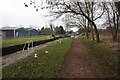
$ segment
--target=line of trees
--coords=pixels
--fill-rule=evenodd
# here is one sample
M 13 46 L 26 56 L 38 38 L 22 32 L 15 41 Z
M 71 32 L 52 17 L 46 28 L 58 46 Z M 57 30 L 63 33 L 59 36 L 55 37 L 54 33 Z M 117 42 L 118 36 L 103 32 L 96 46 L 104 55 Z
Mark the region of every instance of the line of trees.
M 88 39 L 89 37 L 89 32 L 91 32 L 92 39 L 96 41 L 96 42 L 100 42 L 100 37 L 98 28 L 96 24 L 96 20 L 98 20 L 102 18 L 104 16 L 106 16 L 107 17 L 106 22 L 110 23 L 109 24 L 110 29 L 111 27 L 111 34 L 113 38 L 113 41 L 116 41 L 118 37 L 117 36 L 120 22 L 119 24 L 119 20 L 120 12 L 119 9 L 120 11 L 120 5 L 119 7 L 120 1 L 118 2 L 98 2 L 95 0 L 85 0 L 81 2 L 80 0 L 46 0 L 46 2 L 44 2 L 48 5 L 40 8 L 43 9 L 49 9 L 50 11 L 50 15 L 48 16 L 54 16 L 55 19 L 60 18 L 58 17 L 64 16 L 63 20 L 66 24 L 67 26 L 65 27 L 71 26 L 69 25 L 73 25 L 77 26 L 76 25 L 80 28 L 84 28 L 85 29 L 85 33 Z
M 92 39 L 98 41 L 96 42 L 100 42 L 100 38 L 98 28 L 95 22 L 96 20 L 100 19 L 103 15 L 106 16 L 107 16 L 109 23 L 109 27 L 111 28 L 111 32 L 113 39 L 113 41 L 115 41 L 119 38 L 117 37 L 119 26 L 119 15 L 118 11 L 119 12 L 116 7 L 115 3 L 111 1 L 112 2 L 95 2 L 95 0 L 89 1 L 84 0 L 83 2 L 77 1 L 79 0 L 74 1 L 68 0 L 53 0 L 55 1 L 47 0 L 48 4 L 51 9 L 51 14 L 55 16 L 56 14 L 56 18 L 61 17 L 59 16 L 65 15 L 65 20 L 63 21 L 67 21 L 67 24 L 71 24 L 78 25 L 78 27 L 83 27 L 85 30 L 87 38 L 89 38 L 89 32 L 91 32 L 92 38 Z
M 80 23 L 81 22 L 85 25 L 81 26 L 84 27 L 86 30 L 86 34 L 87 38 L 89 38 L 88 31 L 89 31 L 89 27 L 92 27 L 93 31 L 92 32 L 94 31 L 96 37 L 96 41 L 99 42 L 100 42 L 99 32 L 98 31 L 97 27 L 95 23 L 95 20 L 99 19 L 104 13 L 103 3 L 99 2 L 100 3 L 94 2 L 89 2 L 85 1 L 83 2 L 73 1 L 69 1 L 69 2 L 65 0 L 59 1 L 60 0 L 56 0 L 56 1 L 52 3 L 51 2 L 48 1 L 48 6 L 49 4 L 50 2 L 51 4 L 50 5 L 52 9 L 51 12 L 53 15 L 56 15 L 56 19 L 57 18 L 62 15 L 66 14 L 67 15 L 71 14 L 77 16 L 77 20 L 78 18 Z M 99 11 L 100 9 L 100 13 L 99 15 L 95 15 L 98 9 Z M 95 40 L 94 36 L 93 35 L 93 40 Z M 83 20 L 80 19 L 82 16 Z M 76 19 L 71 17 L 70 17 L 72 19 Z
M 64 26 L 61 26 L 57 27 L 59 26 L 53 27 L 52 23 L 51 25 L 50 23 L 50 28 L 48 28 L 42 27 L 40 31 L 39 32 L 40 34 L 47 35 L 53 34 L 56 35 L 60 34 L 61 35 L 65 34 L 66 32 L 63 27 Z

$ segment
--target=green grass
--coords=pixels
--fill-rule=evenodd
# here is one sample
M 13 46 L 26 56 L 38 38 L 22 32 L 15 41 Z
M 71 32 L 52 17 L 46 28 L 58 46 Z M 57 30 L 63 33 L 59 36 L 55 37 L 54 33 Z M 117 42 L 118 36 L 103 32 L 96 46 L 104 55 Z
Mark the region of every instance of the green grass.
M 23 37 L 17 38 L 7 39 L 3 39 L 2 42 L 2 47 L 12 46 L 13 45 L 25 43 L 26 41 L 30 41 L 31 40 L 36 41 L 48 39 L 48 37 L 48 36 L 35 36 L 33 37 Z M 51 39 L 52 37 L 53 36 L 49 36 Z
M 70 38 L 68 39 L 66 39 L 62 40 L 62 43 L 57 42 L 49 44 L 48 46 L 37 51 L 36 50 L 36 54 L 39 56 L 36 58 L 34 58 L 34 54 L 33 54 L 30 56 L 24 59 L 19 61 L 19 62 L 11 64 L 11 65 L 4 67 L 2 71 L 3 71 L 3 78 L 41 78 L 39 77 L 44 78 L 55 78 L 55 76 L 56 72 L 60 69 L 62 62 L 63 64 L 64 58 L 64 57 L 71 47 L 72 39 Z M 49 53 L 46 54 L 45 51 L 47 50 Z
M 87 39 L 83 37 L 81 37 L 80 40 L 86 47 L 87 50 L 86 50 L 88 54 L 89 55 L 90 55 L 92 59 L 94 59 L 97 64 L 103 69 L 103 73 L 107 76 L 111 76 L 110 75 L 113 77 L 118 77 L 118 63 L 119 61 L 118 56 L 120 55 L 119 52 L 115 51 L 116 50 L 111 49 L 108 47 L 107 47 L 105 43 L 97 43 L 93 41 Z

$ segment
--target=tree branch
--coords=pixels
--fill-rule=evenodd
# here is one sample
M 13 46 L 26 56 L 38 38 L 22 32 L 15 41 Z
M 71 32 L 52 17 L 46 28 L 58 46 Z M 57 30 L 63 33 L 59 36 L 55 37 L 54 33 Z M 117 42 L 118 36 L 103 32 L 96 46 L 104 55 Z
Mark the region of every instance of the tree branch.
M 92 21 L 94 21 L 100 18 L 101 18 L 105 11 L 103 9 L 103 11 L 100 16 L 99 16 Z

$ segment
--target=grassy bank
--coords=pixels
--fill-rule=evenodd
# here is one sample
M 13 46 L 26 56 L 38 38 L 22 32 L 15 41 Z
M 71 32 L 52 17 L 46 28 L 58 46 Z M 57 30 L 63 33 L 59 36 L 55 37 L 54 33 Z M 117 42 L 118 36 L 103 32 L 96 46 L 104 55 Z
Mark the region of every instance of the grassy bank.
M 27 41 L 33 40 L 34 41 L 44 40 L 50 38 L 52 38 L 52 36 L 35 36 L 31 37 L 21 37 L 17 38 L 5 39 L 2 40 L 2 47 L 5 47 L 13 45 L 25 43 Z
M 111 49 L 108 47 L 107 47 L 105 43 L 97 43 L 93 41 L 87 39 L 83 37 L 81 37 L 80 40 L 86 47 L 88 55 L 90 55 L 91 58 L 94 59 L 97 64 L 101 67 L 103 71 L 102 70 L 103 74 L 105 74 L 107 76 L 118 77 L 118 61 L 119 63 L 118 55 L 119 57 L 119 52 L 115 51 L 116 50 Z
M 107 45 L 105 46 L 107 46 L 112 49 L 114 50 L 118 50 L 118 41 L 113 41 L 112 36 L 111 35 L 107 35 L 101 34 L 100 37 L 103 43 Z
M 48 46 L 37 51 L 36 52 L 36 53 L 38 57 L 36 59 L 34 56 L 34 54 L 33 54 L 30 56 L 24 59 L 19 61 L 20 62 L 14 63 L 8 66 L 3 68 L 3 78 L 19 78 L 17 77 L 22 78 L 20 77 L 25 78 L 54 78 L 56 73 L 59 69 L 61 66 L 61 65 L 63 62 L 65 54 L 68 52 L 71 47 L 71 44 L 72 40 L 70 37 L 69 39 L 65 39 L 61 41 L 63 42 L 61 44 L 60 41 L 55 42 L 48 45 Z M 48 51 L 48 53 L 45 53 L 45 51 Z

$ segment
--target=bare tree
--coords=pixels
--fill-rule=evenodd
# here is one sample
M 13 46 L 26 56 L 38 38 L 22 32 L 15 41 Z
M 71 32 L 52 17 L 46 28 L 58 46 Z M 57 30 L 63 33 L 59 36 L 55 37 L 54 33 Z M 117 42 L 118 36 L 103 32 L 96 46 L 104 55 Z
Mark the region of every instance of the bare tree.
M 99 15 L 96 16 L 98 17 L 90 18 L 90 13 L 91 15 L 90 10 L 91 9 L 89 9 L 91 4 L 92 3 L 88 2 L 83 1 L 83 2 L 68 0 L 48 0 L 46 1 L 47 3 L 46 9 L 47 8 L 51 9 L 50 10 L 51 15 L 50 13 L 50 15 L 55 17 L 55 19 L 56 19 L 62 16 L 63 15 L 68 13 L 79 16 L 84 16 L 87 21 L 87 25 L 86 28 L 87 30 L 85 31 L 89 31 L 89 25 L 93 25 L 92 26 L 95 32 L 96 40 L 98 42 L 100 42 L 99 33 L 96 25 L 94 21 L 98 19 L 103 15 L 104 11 Z M 96 8 L 100 9 L 99 8 L 99 5 L 100 7 L 101 3 L 95 3 L 97 4 L 92 7 L 95 8 L 92 10 L 98 10 Z M 46 8 L 44 7 L 40 9 Z M 97 11 L 93 11 L 93 13 L 95 12 Z M 95 6 L 97 5 L 98 7 Z M 92 16 L 93 17 L 95 14 Z
M 114 31 L 112 27 L 111 16 L 112 16 L 110 10 L 109 5 L 110 7 L 109 3 L 105 3 L 107 4 L 104 4 L 104 6 L 108 20 L 107 20 L 109 24 L 109 26 L 111 29 L 111 34 L 113 38 Z
M 52 3 L 52 8 L 53 6 L 51 13 L 53 13 L 53 15 L 57 14 L 58 16 L 57 17 L 61 16 L 62 14 L 69 13 L 76 15 L 81 15 L 85 17 L 85 20 L 86 18 L 88 22 L 92 24 L 90 25 L 93 25 L 96 37 L 96 41 L 99 42 L 100 42 L 99 33 L 96 25 L 94 21 L 101 17 L 103 13 L 99 16 L 97 17 L 93 20 L 89 17 L 89 12 L 87 16 L 86 12 L 88 7 L 87 3 L 86 5 L 82 2 L 76 2 L 70 3 L 72 2 L 66 2 L 63 0 L 64 1 L 54 3 L 53 5 Z M 55 7 L 56 7 L 57 5 L 58 9 L 57 11 Z
M 114 32 L 113 37 L 113 41 L 116 41 L 117 40 L 117 36 L 119 25 L 119 15 L 114 3 L 110 3 L 111 8 L 113 17 L 112 18 L 114 26 L 113 25 Z
M 116 7 L 120 17 L 120 1 L 118 2 L 114 2 Z

